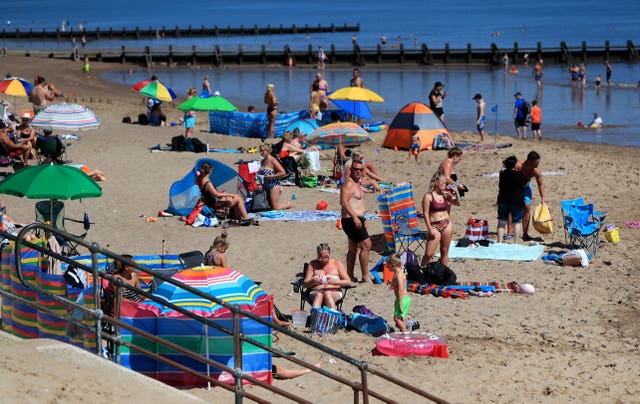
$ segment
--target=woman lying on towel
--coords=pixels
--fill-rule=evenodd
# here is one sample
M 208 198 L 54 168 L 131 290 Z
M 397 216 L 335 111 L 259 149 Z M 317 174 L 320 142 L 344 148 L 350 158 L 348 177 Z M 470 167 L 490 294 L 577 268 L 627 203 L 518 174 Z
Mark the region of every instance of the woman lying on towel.
M 250 218 L 246 210 L 243 197 L 238 194 L 233 194 L 217 191 L 210 179 L 212 168 L 210 163 L 206 162 L 201 165 L 196 181 L 196 185 L 200 188 L 203 203 L 214 210 L 225 208 L 233 209 L 234 217 L 240 220 L 242 225 L 258 224 L 257 220 Z

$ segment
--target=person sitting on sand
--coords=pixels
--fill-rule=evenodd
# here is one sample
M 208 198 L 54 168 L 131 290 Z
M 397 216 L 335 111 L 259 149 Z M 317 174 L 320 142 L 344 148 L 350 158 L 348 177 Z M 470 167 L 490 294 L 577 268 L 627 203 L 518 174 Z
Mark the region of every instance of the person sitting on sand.
M 280 179 L 286 176 L 287 174 L 285 170 L 278 160 L 271 154 L 272 150 L 272 145 L 268 143 L 260 144 L 259 152 L 263 159 L 261 163 L 261 167 L 258 172 L 258 175 L 262 176 L 262 189 L 268 193 L 270 205 L 273 210 L 279 210 L 291 208 L 291 204 L 288 202 L 284 204 L 280 202 L 280 197 L 283 191 Z
M 226 232 L 224 232 L 215 238 L 212 245 L 205 255 L 205 261 L 206 265 L 222 267 L 227 268 L 227 263 L 225 253 L 229 246 L 229 242 L 227 238 L 228 237 Z
M 201 166 L 195 182 L 201 192 L 202 201 L 210 208 L 214 210 L 229 208 L 233 211 L 235 218 L 240 220 L 240 225 L 259 225 L 256 220 L 250 218 L 246 210 L 243 197 L 238 194 L 234 194 L 218 191 L 210 180 L 210 176 L 212 172 L 211 163 L 205 162 Z
M 364 165 L 365 169 L 362 175 L 361 185 L 365 187 L 370 187 L 380 193 L 381 189 L 377 182 L 383 181 L 383 178 L 378 175 L 375 166 L 370 162 L 365 160 L 363 153 L 357 149 L 352 150 L 347 150 L 347 154 L 351 158 L 345 163 L 344 174 L 345 178 L 351 176 L 351 167 L 354 161 L 360 162 Z
M 343 264 L 330 256 L 331 252 L 330 246 L 326 243 L 322 243 L 317 246 L 317 258 L 309 263 L 306 268 L 303 283 L 303 288 L 311 288 L 310 297 L 312 300 L 312 306 L 318 308 L 324 305 L 332 309 L 336 309 L 336 301 L 342 298 L 343 294 L 341 288 L 351 286 L 351 280 Z

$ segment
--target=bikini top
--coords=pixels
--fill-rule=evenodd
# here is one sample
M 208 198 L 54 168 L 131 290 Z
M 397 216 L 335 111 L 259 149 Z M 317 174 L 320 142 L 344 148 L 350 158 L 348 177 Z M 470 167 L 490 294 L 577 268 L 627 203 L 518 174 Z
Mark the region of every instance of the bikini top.
M 437 202 L 434 196 L 433 192 L 432 195 L 431 201 L 429 207 L 430 213 L 440 212 L 448 210 L 451 204 L 448 200 L 444 199 L 444 195 L 443 197 L 443 201 L 441 202 Z

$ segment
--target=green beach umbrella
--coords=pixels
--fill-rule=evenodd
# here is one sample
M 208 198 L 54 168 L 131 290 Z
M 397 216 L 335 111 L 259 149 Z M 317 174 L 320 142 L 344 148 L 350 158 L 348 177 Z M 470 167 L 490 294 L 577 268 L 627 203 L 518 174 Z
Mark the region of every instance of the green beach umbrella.
M 189 99 L 180 105 L 178 109 L 182 111 L 221 111 L 226 112 L 233 111 L 237 111 L 237 108 L 230 102 L 226 99 L 220 96 L 216 96 L 203 98 L 199 96 L 196 96 Z
M 0 193 L 33 199 L 78 199 L 99 197 L 103 194 L 100 186 L 78 167 L 50 164 L 25 167 L 0 182 Z

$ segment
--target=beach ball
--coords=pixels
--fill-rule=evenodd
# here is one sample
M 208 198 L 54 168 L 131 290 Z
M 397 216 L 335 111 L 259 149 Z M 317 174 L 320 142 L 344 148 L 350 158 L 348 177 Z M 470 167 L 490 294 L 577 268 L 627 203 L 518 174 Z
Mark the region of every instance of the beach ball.
M 521 293 L 528 295 L 532 295 L 535 293 L 535 289 L 533 285 L 531 284 L 526 283 L 521 285 L 520 286 Z

